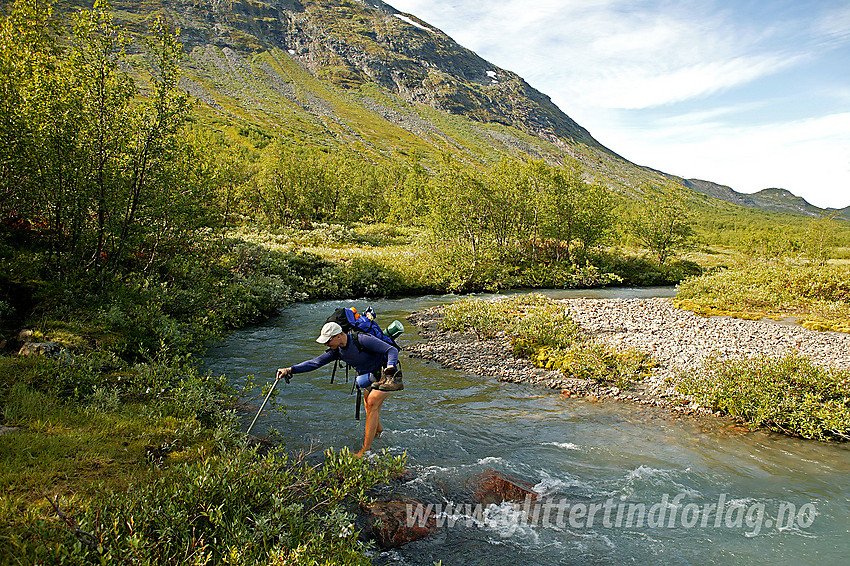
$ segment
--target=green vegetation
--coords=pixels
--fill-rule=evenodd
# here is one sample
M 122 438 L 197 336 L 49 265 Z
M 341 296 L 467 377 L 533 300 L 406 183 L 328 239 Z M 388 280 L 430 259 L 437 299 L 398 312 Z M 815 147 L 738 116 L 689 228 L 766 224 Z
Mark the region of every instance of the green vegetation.
M 850 440 L 850 372 L 824 369 L 814 365 L 808 359 L 793 355 L 778 359 L 765 358 L 736 361 L 714 360 L 706 363 L 705 371 L 686 376 L 676 385 L 679 391 L 693 396 L 694 400 L 709 407 L 740 418 L 752 428 L 764 426 L 777 431 L 806 438 L 822 440 L 833 439 Z
M 182 462 L 160 469 L 153 463 L 145 465 L 123 489 L 97 494 L 82 513 L 70 514 L 74 501 L 48 494 L 44 498 L 57 514 L 68 517 L 69 524 L 39 517 L 31 508 L 11 515 L 7 499 L 1 512 L 7 528 L 1 547 L 4 563 L 42 563 L 243 564 L 295 563 L 300 564 L 370 564 L 363 552 L 368 548 L 358 540 L 358 531 L 353 527 L 354 515 L 345 508 L 343 501 L 367 503 L 367 488 L 403 471 L 403 458 L 384 455 L 375 462 L 354 457 L 346 449 L 338 453 L 328 449 L 321 464 L 310 464 L 303 455 L 296 458 L 276 452 L 259 457 L 254 450 L 231 450 L 210 455 L 202 448 Z M 100 466 L 113 465 L 107 459 Z
M 669 257 L 679 250 L 688 248 L 692 243 L 695 235 L 690 215 L 685 205 L 686 201 L 681 189 L 671 183 L 662 188 L 661 192 L 657 194 L 651 194 L 638 210 L 633 212 L 630 221 L 635 236 L 642 245 L 653 253 L 660 265 L 665 265 Z
M 248 539 L 268 542 L 229 557 L 236 564 L 266 563 L 273 556 L 301 553 L 313 557 L 329 538 L 335 542 L 333 560 L 342 563 L 362 563 L 362 548 L 356 537 L 337 538 L 344 515 L 330 510 L 340 501 L 331 499 L 306 516 L 294 504 L 310 509 L 317 503 L 294 488 L 280 492 L 280 485 L 300 485 L 300 480 L 285 484 L 271 482 L 264 458 L 239 458 L 238 423 L 234 412 L 228 409 L 240 395 L 219 378 L 199 375 L 192 354 L 229 328 L 263 318 L 290 299 L 312 296 L 350 296 L 374 284 L 373 275 L 354 265 L 344 268 L 311 254 L 270 250 L 239 239 L 227 238 L 170 258 L 152 275 L 134 274 L 123 282 L 108 282 L 102 294 L 49 296 L 57 286 L 33 288 L 34 311 L 25 318 L 37 340 L 57 341 L 64 347 L 59 357 L 0 358 L 0 391 L 4 406 L 1 423 L 21 430 L 0 437 L 0 483 L 2 487 L 0 555 L 30 563 L 58 562 L 63 556 L 74 562 L 86 557 L 131 557 L 152 563 L 178 563 L 211 555 L 212 550 L 200 551 L 213 540 L 226 540 L 231 547 L 246 547 Z M 179 529 L 186 515 L 205 512 L 196 499 L 189 499 L 185 484 L 210 487 L 208 482 L 198 484 L 210 468 L 226 470 L 228 482 L 254 477 L 269 499 L 249 507 L 233 507 L 214 527 L 198 524 L 194 534 Z M 57 516 L 44 494 L 62 499 L 62 510 L 86 532 L 100 538 L 98 550 L 76 542 L 73 532 Z M 172 534 L 172 546 L 200 552 L 195 556 L 157 553 L 167 551 L 153 545 L 162 529 Z M 356 466 L 356 461 L 341 476 L 365 488 L 370 477 Z M 261 525 L 271 517 L 280 522 L 259 531 L 234 529 L 240 525 Z M 135 534 L 123 531 L 128 516 L 133 515 Z M 167 497 L 172 506 L 163 509 L 154 497 Z M 155 522 L 145 527 L 143 517 Z M 139 548 L 126 546 L 135 540 Z
M 652 368 L 653 363 L 648 355 L 634 350 L 618 351 L 592 340 L 576 325 L 558 302 L 539 295 L 531 294 L 496 300 L 472 299 L 453 304 L 445 308 L 441 325 L 443 329 L 456 332 L 472 329 L 479 338 L 489 338 L 501 333 L 510 337 L 514 355 L 527 358 L 538 367 L 560 371 L 569 377 L 612 382 L 622 389 L 628 389 L 633 382 L 642 380 Z
M 753 213 L 691 195 L 672 195 L 660 178 L 642 170 L 629 174 L 622 160 L 578 144 L 567 148 L 504 124 L 478 122 L 401 100 L 341 60 L 325 70 L 331 83 L 321 81 L 285 53 L 241 29 L 220 25 L 236 52 L 206 43 L 181 47 L 164 8 L 156 18 L 125 4 L 120 26 L 105 2 L 97 1 L 90 9 L 55 17 L 51 2 L 16 0 L 0 23 L 0 338 L 13 354 L 24 342 L 56 343 L 52 355 L 0 357 L 1 424 L 21 429 L 0 437 L 0 557 L 8 563 L 362 563 L 365 559 L 341 503 L 361 499 L 370 485 L 399 470 L 400 461 L 386 457 L 369 464 L 341 452 L 305 460 L 281 453 L 263 456 L 242 447 L 232 406 L 240 394 L 221 377 L 199 375 L 196 355 L 227 330 L 264 319 L 292 300 L 512 288 L 674 283 L 703 272 L 700 264 L 725 265 L 738 251 L 765 256 L 761 279 L 746 280 L 742 270 L 713 271 L 682 286 L 695 308 L 759 310 L 785 292 L 805 302 L 787 301 L 787 312 L 811 313 L 811 327 L 847 328 L 847 271 L 829 264 L 850 230 L 834 221 L 755 217 Z M 545 367 L 626 387 L 650 369 L 649 358 L 635 352 L 619 353 L 588 340 L 555 303 L 533 295 L 492 303 L 469 301 L 448 309 L 445 324 L 487 336 L 506 331 L 518 353 Z M 495 86 L 461 86 L 437 70 L 431 78 L 453 104 L 493 97 Z M 669 203 L 660 230 L 640 215 L 638 202 L 609 190 L 641 185 L 641 201 Z M 367 48 L 372 46 L 355 2 L 339 5 Z M 775 257 L 805 252 L 812 265 L 790 269 Z M 275 23 L 261 3 L 244 3 L 265 26 Z M 699 235 L 702 256 L 674 257 L 691 247 L 691 229 Z M 189 35 L 211 33 L 206 13 Z M 789 221 L 781 241 L 770 234 L 777 223 Z M 511 76 L 510 98 L 528 88 Z M 416 136 L 397 122 L 412 121 L 424 134 Z M 186 6 L 186 22 L 207 8 Z M 205 100 L 193 104 L 185 87 Z
M 0 33 L 3 102 L 0 136 L 3 140 L 2 211 L 7 224 L 16 222 L 23 228 L 37 227 L 47 247 L 42 264 L 59 280 L 74 280 L 83 271 L 94 283 L 119 271 L 122 263 L 182 240 L 186 234 L 206 222 L 209 186 L 202 170 L 197 170 L 192 143 L 181 143 L 179 127 L 189 109 L 188 98 L 177 89 L 179 44 L 160 18 L 154 21 L 147 41 L 146 62 L 153 71 L 148 76 L 148 96 L 139 101 L 135 81 L 119 69 L 129 38 L 115 26 L 107 6 L 97 1 L 93 10 L 76 13 L 70 23 L 73 28 L 68 47 L 49 31 L 55 27 L 50 5 L 30 1 L 16 3 L 14 12 L 2 22 Z
M 465 170 L 450 162 L 438 175 L 427 193 L 425 225 L 432 236 L 430 243 L 440 271 L 450 275 L 449 288 L 456 290 L 485 287 L 511 287 L 526 281 L 533 281 L 532 286 L 569 287 L 577 278 L 584 277 L 592 284 L 603 285 L 619 279 L 614 275 L 597 273 L 595 278 L 590 274 L 597 272 L 591 263 L 593 255 L 609 238 L 612 226 L 611 199 L 606 190 L 584 180 L 577 162 L 558 168 L 539 162 L 524 163 L 504 160 L 487 177 Z
M 676 302 L 677 306 L 705 315 L 727 315 L 758 320 L 765 317 L 780 318 L 797 317 L 803 326 L 811 329 L 850 332 L 850 269 L 846 266 L 836 266 L 803 260 L 781 259 L 751 259 L 731 267 L 688 280 L 680 284 Z
M 698 245 L 708 246 L 711 253 L 717 257 L 718 252 L 731 251 L 749 258 L 775 259 L 802 256 L 819 263 L 824 259 L 843 257 L 842 245 L 845 249 L 850 241 L 850 223 L 831 216 L 808 216 L 777 213 L 732 205 L 701 195 L 693 195 L 687 204 L 688 212 L 692 219 Z M 727 259 L 721 258 L 720 264 Z
M 300 298 L 387 292 L 376 288 L 372 264 L 343 265 L 291 247 L 276 251 L 228 234 L 223 228 L 238 220 L 241 183 L 257 174 L 252 162 L 228 153 L 214 132 L 194 126 L 186 99 L 176 87 L 179 47 L 171 33 L 157 20 L 142 54 L 125 55 L 128 39 L 113 23 L 106 5 L 100 3 L 64 22 L 54 21 L 49 4 L 21 0 L 0 26 L 2 170 L 0 176 L 0 324 L 5 343 L 16 348 L 24 341 L 54 343 L 59 350 L 50 356 L 0 358 L 2 425 L 20 429 L 0 437 L 0 524 L 1 563 L 185 563 L 228 562 L 243 565 L 288 559 L 301 563 L 364 563 L 356 531 L 339 537 L 351 518 L 339 508 L 344 499 L 362 499 L 364 490 L 400 466 L 398 460 L 383 458 L 372 467 L 347 455 L 326 454 L 317 468 L 283 455 L 264 457 L 241 451 L 236 415 L 229 408 L 240 395 L 221 378 L 198 375 L 194 355 L 228 329 L 265 318 L 286 303 Z M 247 129 L 242 158 L 269 144 L 262 133 Z M 31 331 L 30 338 L 16 338 L 22 327 Z

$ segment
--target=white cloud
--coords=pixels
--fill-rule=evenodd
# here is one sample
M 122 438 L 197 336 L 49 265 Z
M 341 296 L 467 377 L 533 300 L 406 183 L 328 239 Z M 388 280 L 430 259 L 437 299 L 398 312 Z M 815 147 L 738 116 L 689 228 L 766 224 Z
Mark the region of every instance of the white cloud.
M 826 36 L 832 45 L 836 46 L 850 41 L 850 6 L 846 6 L 829 11 L 824 14 L 816 23 L 814 27 L 815 34 Z
M 550 95 L 569 99 L 568 112 L 576 105 L 588 104 L 618 108 L 645 108 L 707 95 L 742 84 L 794 64 L 798 59 L 781 54 L 760 52 L 753 39 L 769 32 L 761 27 L 757 33 L 739 33 L 739 26 L 723 13 L 710 13 L 698 4 L 660 7 L 656 10 L 634 10 L 632 1 L 610 0 L 565 3 L 552 0 L 537 2 L 530 8 L 528 2 L 517 0 L 482 0 L 474 2 L 423 2 L 419 0 L 397 0 L 397 6 L 425 18 L 431 13 L 441 21 L 428 22 L 442 28 L 461 44 L 475 50 L 496 64 L 520 73 L 534 86 Z
M 530 4 L 524 0 L 391 0 L 392 5 L 426 20 L 493 63 L 521 75 L 604 144 L 630 160 L 673 173 L 727 184 L 738 190 L 752 192 L 771 186 L 786 188 L 820 206 L 850 206 L 850 143 L 847 116 L 833 109 L 831 115 L 817 118 L 818 102 L 793 93 L 795 71 L 807 68 L 827 51 L 839 66 L 819 92 L 841 108 L 839 98 L 850 92 L 842 48 L 850 42 L 850 7 L 842 5 L 826 14 L 824 4 L 788 2 L 768 9 L 762 5 L 725 0 L 642 0 L 542 0 Z M 790 113 L 814 119 L 791 122 Z M 761 82 L 771 81 L 771 88 L 758 92 Z M 754 111 L 750 116 L 742 106 L 746 102 Z M 759 126 L 748 125 L 758 116 Z M 746 87 L 747 98 L 738 97 Z
M 850 112 L 804 120 L 758 126 L 731 126 L 715 121 L 716 115 L 706 114 L 706 121 L 700 122 L 698 113 L 683 124 L 671 124 L 668 119 L 654 127 L 650 126 L 638 132 L 623 133 L 619 128 L 603 131 L 601 135 L 630 159 L 687 178 L 697 178 L 728 185 L 741 192 L 751 193 L 769 187 L 785 188 L 818 206 L 841 208 L 850 205 Z
M 702 97 L 738 86 L 796 63 L 796 58 L 769 56 L 749 56 L 681 65 L 675 68 L 660 68 L 650 62 L 619 66 L 600 73 L 589 73 L 571 89 L 574 100 L 584 104 L 593 104 L 610 108 L 633 109 L 648 108 Z

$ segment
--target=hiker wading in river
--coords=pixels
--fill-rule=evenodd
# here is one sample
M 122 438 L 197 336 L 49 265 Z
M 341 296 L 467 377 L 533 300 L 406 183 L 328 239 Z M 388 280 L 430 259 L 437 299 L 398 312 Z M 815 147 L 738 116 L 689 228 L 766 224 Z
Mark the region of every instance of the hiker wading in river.
M 363 446 L 355 455 L 361 456 L 370 449 L 373 441 L 383 430 L 380 420 L 380 413 L 382 405 L 389 392 L 403 389 L 401 373 L 398 369 L 398 349 L 371 335 L 359 333 L 344 333 L 341 326 L 334 322 L 328 322 L 322 327 L 320 335 L 316 341 L 327 346 L 328 350 L 317 357 L 300 363 L 288 368 L 277 369 L 277 378 L 284 378 L 288 382 L 291 375 L 312 371 L 336 360 L 341 360 L 356 370 L 358 375 L 357 384 L 362 390 L 366 412 L 365 436 Z

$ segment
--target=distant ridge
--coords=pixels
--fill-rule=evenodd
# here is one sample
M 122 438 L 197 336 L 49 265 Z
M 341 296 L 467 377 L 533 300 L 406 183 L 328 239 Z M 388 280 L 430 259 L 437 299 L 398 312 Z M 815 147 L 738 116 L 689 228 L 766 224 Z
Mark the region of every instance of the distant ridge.
M 795 195 L 786 189 L 776 188 L 769 188 L 750 194 L 740 193 L 729 187 L 708 181 L 693 179 L 683 179 L 682 183 L 693 190 L 706 195 L 734 204 L 772 212 L 786 213 L 810 216 L 819 216 L 832 213 L 836 213 L 839 218 L 850 220 L 850 206 L 843 209 L 823 209 L 811 204 L 801 197 Z

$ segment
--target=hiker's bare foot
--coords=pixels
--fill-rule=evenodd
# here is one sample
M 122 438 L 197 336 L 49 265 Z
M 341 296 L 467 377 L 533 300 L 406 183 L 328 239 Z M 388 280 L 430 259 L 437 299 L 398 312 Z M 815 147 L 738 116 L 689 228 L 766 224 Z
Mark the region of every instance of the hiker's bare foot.
M 366 450 L 365 448 L 361 448 L 359 451 L 354 454 L 354 456 L 359 458 L 363 458 L 364 454 L 365 454 Z
M 382 428 L 378 428 L 376 432 L 375 438 L 379 438 L 381 435 L 383 431 L 383 429 Z

